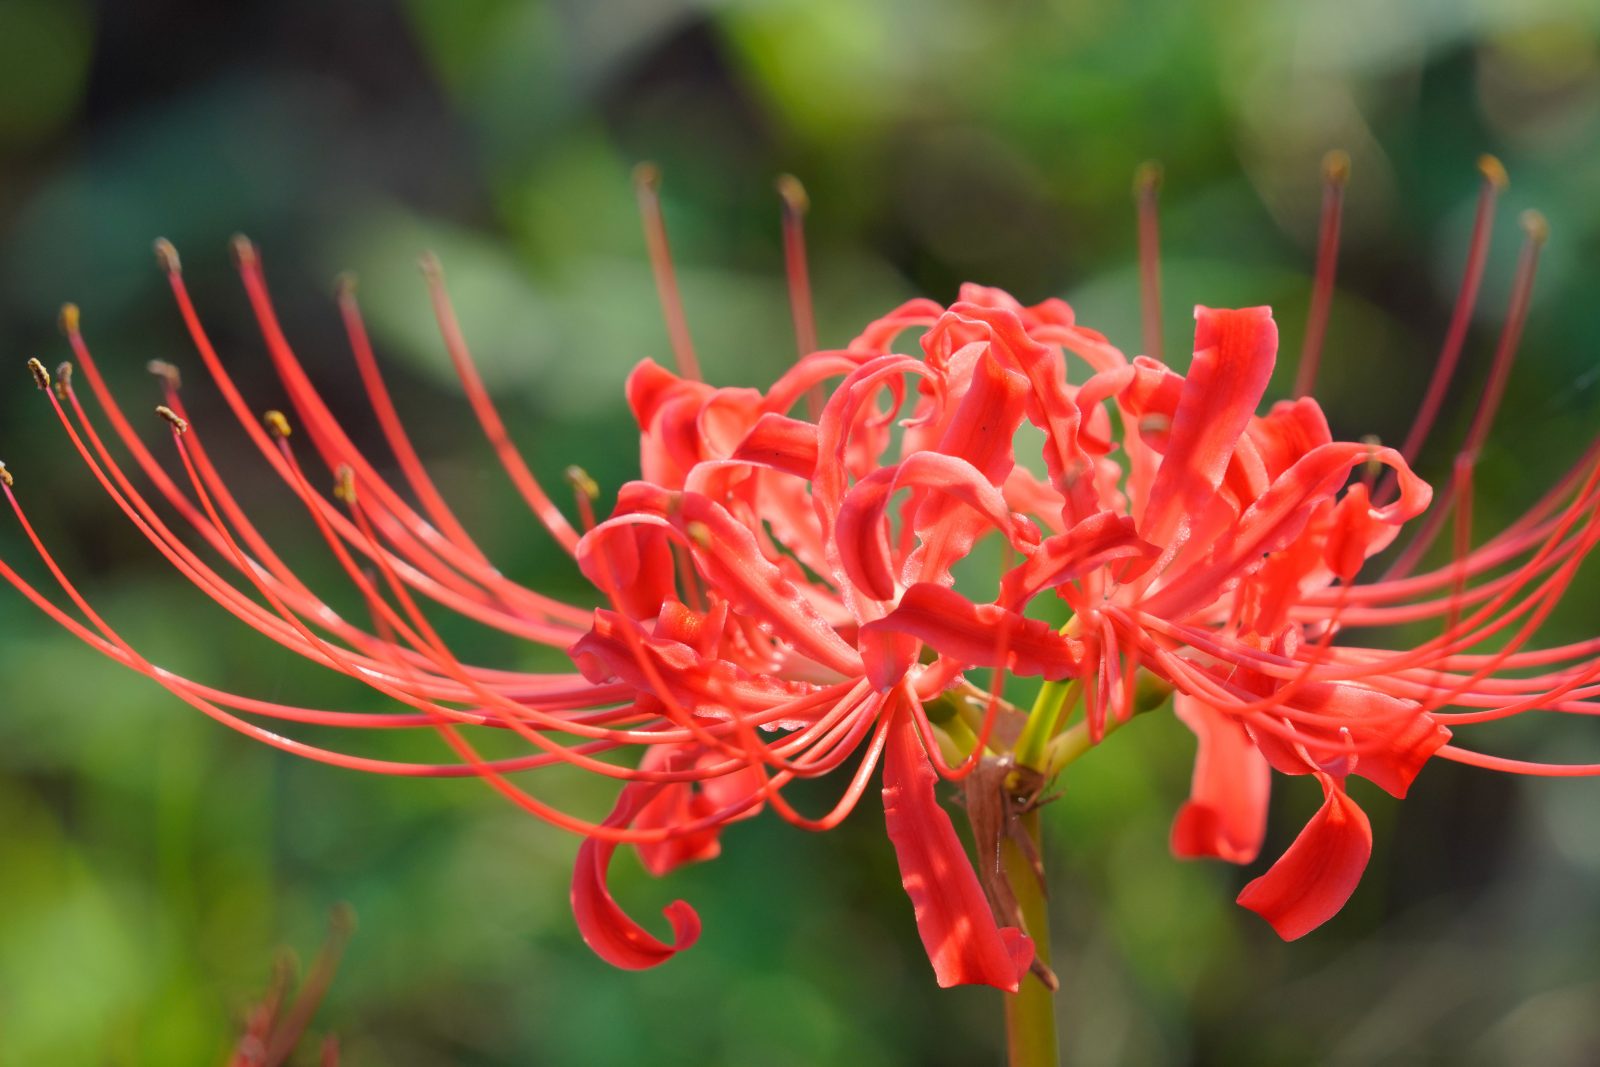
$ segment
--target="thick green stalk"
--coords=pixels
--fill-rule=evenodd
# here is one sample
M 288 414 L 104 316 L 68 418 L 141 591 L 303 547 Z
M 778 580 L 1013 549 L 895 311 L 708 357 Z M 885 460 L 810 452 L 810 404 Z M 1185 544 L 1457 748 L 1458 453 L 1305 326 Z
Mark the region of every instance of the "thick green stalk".
M 1059 1064 L 1053 993 L 1034 972 L 1023 976 L 1018 993 L 1004 995 L 1009 1067 L 1055 1067 Z M 1050 946 L 1048 905 L 1043 885 L 1029 858 L 1015 841 L 1008 836 L 1001 839 L 1002 860 L 1039 960 L 1048 968 L 1050 963 Z M 1035 808 L 1017 817 L 1017 828 L 1029 837 L 1036 855 L 1041 855 L 1040 812 Z

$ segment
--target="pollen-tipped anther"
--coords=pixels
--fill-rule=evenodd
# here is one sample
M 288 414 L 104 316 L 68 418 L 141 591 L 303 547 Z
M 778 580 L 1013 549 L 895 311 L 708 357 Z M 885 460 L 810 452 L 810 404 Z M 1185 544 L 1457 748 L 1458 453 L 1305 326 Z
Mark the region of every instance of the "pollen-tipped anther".
M 187 433 L 189 426 L 188 421 L 165 405 L 158 405 L 155 409 L 156 414 L 169 423 L 178 435 Z
M 566 480 L 576 493 L 580 493 L 592 501 L 599 498 L 599 486 L 590 474 L 580 466 L 572 465 L 567 467 L 564 473 Z
M 69 361 L 64 361 L 56 368 L 56 379 L 54 383 L 54 390 L 59 398 L 65 399 L 68 391 L 70 390 L 73 371 L 73 364 Z
M 689 539 L 697 546 L 703 549 L 710 549 L 713 540 L 712 533 L 707 524 L 697 521 L 690 521 L 685 528 L 685 532 Z
M 292 428 L 287 418 L 280 410 L 268 410 L 262 416 L 263 422 L 271 434 L 278 439 L 285 439 L 291 436 Z
M 13 477 L 2 460 L 0 462 L 0 483 L 9 488 L 14 485 L 14 481 Z
M 356 485 L 354 469 L 348 464 L 340 464 L 335 473 L 336 481 L 332 492 L 336 498 L 348 505 L 354 506 L 356 502 Z
M 230 248 L 236 265 L 242 268 L 254 263 L 257 258 L 257 249 L 253 242 L 246 236 L 242 234 L 235 234 L 230 241 Z
M 1534 244 L 1542 246 L 1548 241 L 1550 229 L 1546 217 L 1540 212 L 1532 208 L 1523 212 L 1519 219 L 1519 223 L 1528 241 Z
M 156 239 L 153 245 L 157 261 L 163 271 L 169 274 L 176 274 L 181 273 L 181 261 L 175 246 L 167 239 L 163 237 Z
M 177 366 L 169 362 L 157 359 L 152 359 L 145 364 L 147 372 L 160 378 L 171 388 L 175 390 L 181 387 L 181 376 Z
M 342 302 L 352 297 L 357 287 L 358 279 L 353 271 L 341 271 L 334 279 L 334 294 L 336 300 Z
M 37 388 L 41 390 L 47 390 L 51 384 L 51 376 L 43 364 L 37 358 L 30 358 L 27 363 L 28 368 Z
M 1162 357 L 1160 282 L 1160 250 L 1158 203 L 1162 174 L 1160 163 L 1147 160 L 1136 168 L 1133 181 L 1133 192 L 1136 205 L 1140 283 L 1141 329 L 1145 354 L 1157 359 Z
M 642 161 L 635 165 L 632 172 L 632 177 L 636 190 L 654 195 L 659 189 L 662 178 L 661 171 L 658 165 L 649 161 Z
M 419 255 L 417 261 L 418 267 L 426 278 L 436 280 L 442 278 L 443 273 L 442 264 L 437 254 L 431 251 L 425 251 Z
M 1477 165 L 1480 172 L 1486 180 L 1498 191 L 1504 191 L 1509 185 L 1509 178 L 1507 172 L 1499 159 L 1493 155 L 1485 154 L 1480 156 Z
M 1325 181 L 1342 185 L 1348 182 L 1351 166 L 1351 159 L 1348 153 L 1341 149 L 1334 149 L 1325 154 L 1322 161 L 1322 170 Z
M 786 213 L 792 216 L 803 216 L 808 212 L 810 204 L 809 198 L 801 182 L 794 175 L 782 174 L 776 180 L 775 184 Z
M 61 331 L 69 337 L 79 332 L 80 316 L 80 310 L 76 304 L 69 302 L 62 305 L 59 312 L 58 321 Z
M 1163 167 L 1158 161 L 1150 160 L 1138 165 L 1135 170 L 1133 181 L 1133 192 L 1136 198 L 1140 198 L 1152 195 L 1159 191 L 1163 176 Z

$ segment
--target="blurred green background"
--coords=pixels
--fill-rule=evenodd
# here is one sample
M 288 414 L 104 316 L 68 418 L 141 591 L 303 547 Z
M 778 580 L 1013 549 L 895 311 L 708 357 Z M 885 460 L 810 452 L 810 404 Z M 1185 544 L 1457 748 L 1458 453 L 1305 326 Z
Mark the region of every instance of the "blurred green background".
M 1513 176 L 1462 379 L 1421 471 L 1439 481 L 1484 374 L 1516 252 L 1515 210 L 1538 205 L 1554 227 L 1521 362 L 1484 462 L 1477 524 L 1490 533 L 1567 467 L 1595 426 L 1600 189 L 1600 15 L 1592 1 L 1218 3 L 748 0 L 247 2 L 0 1 L 0 325 L 11 387 L 0 391 L 0 450 L 44 536 L 110 619 L 153 660 L 245 693 L 328 706 L 377 708 L 374 696 L 304 664 L 221 615 L 142 543 L 75 460 L 21 363 L 65 359 L 55 308 L 76 299 L 91 343 L 131 411 L 158 399 L 143 362 L 157 356 L 194 370 L 185 395 L 236 488 L 311 584 L 360 617 L 312 527 L 251 456 L 198 369 L 148 250 L 155 235 L 171 237 L 224 356 L 259 408 L 283 404 L 226 254 L 235 229 L 257 238 L 292 338 L 356 436 L 381 454 L 328 294 L 335 271 L 353 267 L 402 410 L 454 503 L 504 570 L 531 585 L 582 594 L 575 576 L 512 496 L 461 404 L 413 265 L 424 247 L 442 255 L 470 339 L 519 440 L 544 476 L 579 461 L 612 488 L 637 468 L 619 384 L 635 360 L 667 354 L 627 176 L 636 159 L 657 159 L 690 319 L 712 380 L 763 384 L 792 359 L 773 175 L 790 170 L 808 183 L 816 296 L 824 343 L 842 343 L 870 317 L 917 293 L 949 301 L 962 279 L 1004 285 L 1027 302 L 1058 294 L 1131 353 L 1139 347 L 1129 176 L 1143 158 L 1162 159 L 1168 349 L 1182 351 L 1193 303 L 1274 305 L 1286 340 L 1277 393 L 1286 393 L 1307 305 L 1322 152 L 1343 146 L 1354 160 L 1340 283 L 1319 392 L 1340 436 L 1402 437 L 1445 328 L 1470 224 L 1479 152 L 1499 153 Z M 625 855 L 613 879 L 621 899 L 647 923 L 665 901 L 686 896 L 706 921 L 700 946 L 653 973 L 614 972 L 580 945 L 565 900 L 575 841 L 523 816 L 479 784 L 372 778 L 300 762 L 240 739 L 54 630 L 16 595 L 0 598 L 0 1063 L 60 1065 L 218 1063 L 284 943 L 311 954 L 334 902 L 353 902 L 361 925 L 316 1027 L 342 1035 L 349 1064 L 965 1064 L 999 1059 L 998 997 L 989 990 L 936 991 L 872 801 L 838 832 L 813 837 L 766 817 L 730 830 L 723 859 L 653 882 Z M 1253 870 L 1171 860 L 1166 828 L 1186 789 L 1193 741 L 1169 716 L 1149 716 L 1079 765 L 1047 818 L 1067 1059 L 1078 1064 L 1597 1063 L 1600 1051 L 1600 783 L 1518 781 L 1436 764 L 1402 805 L 1366 789 L 1379 847 L 1366 880 L 1340 918 L 1291 946 L 1231 900 Z M 1600 759 L 1600 732 L 1542 719 L 1481 736 L 1495 751 L 1560 760 Z M 1308 781 L 1278 781 L 1269 855 L 1283 848 L 1318 801 Z M 515 666 L 550 662 L 504 639 L 455 623 L 445 631 L 478 661 Z M 1592 575 L 1549 625 L 1550 641 L 1596 631 Z M 49 581 L 7 515 L 0 553 L 35 581 Z M 603 812 L 609 790 L 553 776 L 546 791 Z M 333 738 L 377 752 L 423 755 L 431 740 Z M 147 440 L 170 459 L 164 429 L 150 419 Z

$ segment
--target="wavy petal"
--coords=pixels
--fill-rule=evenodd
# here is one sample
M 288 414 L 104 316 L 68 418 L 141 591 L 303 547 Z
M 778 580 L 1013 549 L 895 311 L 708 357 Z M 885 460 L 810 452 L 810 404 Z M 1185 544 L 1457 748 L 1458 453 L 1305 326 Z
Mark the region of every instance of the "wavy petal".
M 1326 796 L 1323 805 L 1282 856 L 1262 875 L 1246 885 L 1236 902 L 1262 916 L 1285 941 L 1298 939 L 1327 921 L 1341 909 L 1355 889 L 1372 853 L 1372 831 L 1363 810 L 1345 793 L 1342 782 L 1327 775 L 1317 775 Z
M 571 903 L 581 937 L 596 954 L 613 965 L 625 969 L 643 969 L 659 965 L 695 943 L 702 927 L 697 913 L 687 902 L 678 899 L 662 910 L 672 928 L 672 943 L 663 942 L 632 920 L 613 899 L 606 884 L 607 870 L 616 845 L 589 837 L 579 848 L 571 890 Z M 627 825 L 633 821 L 642 805 L 656 788 L 631 785 L 624 789 L 605 825 Z
M 1041 620 L 1030 619 L 994 604 L 975 604 L 955 591 L 934 583 L 918 583 L 907 590 L 897 607 L 886 616 L 861 627 L 860 642 L 869 675 L 880 689 L 896 683 L 898 677 L 876 677 L 882 659 L 877 646 L 894 635 L 909 635 L 923 641 L 942 654 L 971 667 L 1001 667 L 1020 676 L 1041 676 L 1050 681 L 1075 676 L 1081 666 L 1081 643 L 1060 633 Z
M 1013 927 L 999 928 L 954 826 L 935 798 L 936 775 L 902 706 L 888 732 L 883 771 L 883 796 L 887 831 L 895 849 L 905 889 L 912 902 L 918 928 L 940 987 L 984 983 L 1014 993 L 1033 960 L 1034 948 L 1030 937 Z
M 1195 356 L 1183 383 L 1162 462 L 1158 469 L 1140 525 L 1143 537 L 1165 548 L 1169 559 L 1189 540 L 1192 524 L 1205 512 L 1225 476 L 1241 435 L 1245 432 L 1270 379 L 1277 349 L 1277 330 L 1268 307 L 1228 310 L 1196 307 Z
M 1240 864 L 1252 862 L 1259 853 L 1266 828 L 1271 769 L 1239 722 L 1205 703 L 1180 692 L 1173 698 L 1176 715 L 1195 733 L 1198 745 L 1189 798 L 1176 815 L 1170 836 L 1173 854 L 1185 858 L 1214 857 Z

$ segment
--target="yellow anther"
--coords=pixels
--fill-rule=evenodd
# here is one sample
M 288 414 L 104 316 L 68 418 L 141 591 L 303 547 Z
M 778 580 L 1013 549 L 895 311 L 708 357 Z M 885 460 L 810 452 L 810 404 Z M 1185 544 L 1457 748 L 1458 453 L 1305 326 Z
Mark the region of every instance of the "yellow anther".
M 11 487 L 15 484 L 13 477 L 2 460 L 0 462 L 0 483 L 2 483 L 7 487 Z
M 181 273 L 181 262 L 175 246 L 167 239 L 163 237 L 155 240 L 154 249 L 158 263 L 167 274 L 176 274 Z
M 1520 224 L 1528 240 L 1541 246 L 1547 242 L 1550 230 L 1548 222 L 1545 216 L 1537 210 L 1530 209 L 1523 212 L 1520 218 Z
M 179 435 L 186 433 L 189 427 L 187 420 L 177 414 L 170 408 L 165 405 L 160 405 L 155 408 L 156 414 L 168 422 Z
M 355 475 L 352 467 L 347 464 L 341 464 L 336 471 L 336 481 L 333 491 L 335 497 L 349 505 L 354 506 L 356 502 L 356 488 Z
M 26 363 L 38 389 L 45 390 L 49 388 L 51 383 L 51 376 L 42 363 L 37 358 L 30 358 Z
M 785 210 L 794 216 L 802 216 L 809 211 L 809 198 L 802 184 L 794 175 L 782 174 L 776 180 L 776 188 L 783 201 Z
M 357 277 L 353 271 L 342 271 L 335 277 L 334 290 L 336 300 L 343 301 L 354 296 L 357 286 Z
M 67 392 L 70 390 L 73 371 L 73 364 L 69 361 L 64 361 L 56 368 L 56 379 L 54 386 L 56 394 L 59 398 L 66 399 Z
M 79 333 L 80 315 L 80 310 L 76 304 L 69 302 L 62 305 L 59 314 L 58 321 L 62 332 L 70 336 Z
M 257 251 L 255 246 L 249 238 L 242 234 L 235 234 L 231 239 L 230 244 L 231 250 L 236 263 L 239 267 L 244 267 L 254 264 L 257 259 Z
M 689 539 L 702 549 L 710 549 L 713 540 L 711 530 L 705 523 L 698 521 L 690 521 L 685 528 L 685 532 Z
M 287 418 L 280 410 L 268 410 L 261 416 L 269 432 L 279 439 L 285 439 L 291 436 L 292 428 Z
M 1499 191 L 1504 191 L 1509 185 L 1509 177 L 1504 167 L 1498 158 L 1492 155 L 1486 154 L 1480 156 L 1477 165 L 1484 178 Z
M 565 473 L 565 478 L 575 491 L 583 494 L 591 500 L 597 500 L 599 496 L 599 485 L 581 466 L 573 465 L 566 468 Z
M 179 370 L 174 364 L 158 359 L 152 359 L 146 363 L 146 371 L 163 379 L 171 388 L 176 389 L 181 388 L 181 378 Z
M 1146 161 L 1136 167 L 1133 180 L 1133 190 L 1136 198 L 1154 194 L 1160 187 L 1163 176 L 1163 169 L 1160 163 L 1155 161 Z
M 643 161 L 633 167 L 632 177 L 636 188 L 648 191 L 652 193 L 659 189 L 662 178 L 659 166 L 653 162 Z
M 1342 185 L 1348 181 L 1351 167 L 1351 160 L 1349 154 L 1341 149 L 1334 149 L 1325 154 L 1322 163 L 1323 174 L 1326 181 Z

